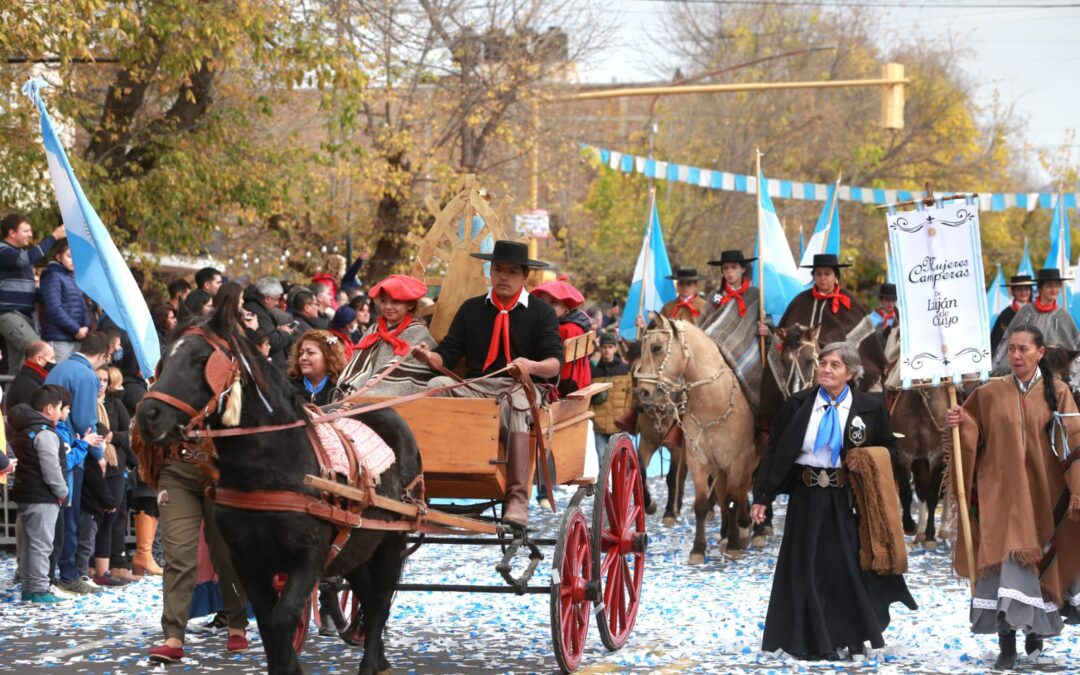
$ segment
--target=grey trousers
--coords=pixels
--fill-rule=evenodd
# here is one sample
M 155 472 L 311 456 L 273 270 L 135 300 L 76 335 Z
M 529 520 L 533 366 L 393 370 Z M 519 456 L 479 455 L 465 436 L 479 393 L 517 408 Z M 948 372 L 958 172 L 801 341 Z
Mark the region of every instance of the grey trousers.
M 0 333 L 3 337 L 7 346 L 7 351 L 4 355 L 7 360 L 7 372 L 13 375 L 19 371 L 25 360 L 25 349 L 33 342 L 40 339 L 28 317 L 20 312 L 14 311 L 0 314 Z
M 103 519 L 102 515 L 93 515 L 82 509 L 79 516 L 77 544 L 75 563 L 77 574 L 81 576 L 89 576 L 90 561 L 95 549 L 97 533 Z
M 528 432 L 532 421 L 528 401 L 523 387 L 516 381 L 509 378 L 493 378 L 470 383 L 439 395 L 445 397 L 476 398 L 496 398 L 500 405 L 500 430 L 507 432 Z M 455 380 L 446 376 L 439 376 L 430 380 L 427 385 L 429 389 L 455 384 Z
M 18 521 L 21 525 L 16 531 L 17 537 L 18 575 L 23 593 L 46 593 L 49 589 L 49 557 L 52 552 L 57 518 L 60 512 L 60 506 L 55 503 L 19 503 L 18 508 Z

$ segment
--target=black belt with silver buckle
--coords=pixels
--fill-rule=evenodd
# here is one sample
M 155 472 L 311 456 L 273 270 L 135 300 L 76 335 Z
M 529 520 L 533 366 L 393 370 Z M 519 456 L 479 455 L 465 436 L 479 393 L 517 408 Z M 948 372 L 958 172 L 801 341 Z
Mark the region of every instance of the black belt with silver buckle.
M 804 466 L 800 474 L 801 481 L 808 487 L 833 488 L 845 487 L 849 481 L 848 471 L 844 468 L 830 469 Z

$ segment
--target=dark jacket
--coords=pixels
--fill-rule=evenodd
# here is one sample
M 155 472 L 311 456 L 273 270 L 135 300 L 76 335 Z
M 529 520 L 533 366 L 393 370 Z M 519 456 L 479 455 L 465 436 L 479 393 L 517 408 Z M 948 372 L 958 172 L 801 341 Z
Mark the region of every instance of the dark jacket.
M 56 240 L 50 234 L 38 244 L 24 249 L 11 246 L 4 242 L 0 242 L 0 313 L 18 311 L 29 317 L 34 310 L 38 295 L 33 269 L 33 265 L 42 260 L 55 244 Z
M 444 339 L 433 351 L 441 355 L 445 367 L 452 370 L 461 358 L 465 358 L 467 368 L 466 377 L 471 378 L 503 368 L 508 363 L 501 349 L 493 362 L 485 371 L 484 364 L 494 330 L 495 319 L 499 312 L 488 299 L 486 294 L 466 300 L 458 310 Z M 529 297 L 528 306 L 516 305 L 509 313 L 510 334 L 509 338 L 511 359 L 522 357 L 537 361 L 555 357 L 561 365 L 563 358 L 563 344 L 559 334 L 558 321 L 551 306 L 534 297 Z
M 319 406 L 324 406 L 342 399 L 342 394 L 341 390 L 337 388 L 332 380 L 329 380 L 322 390 L 314 395 L 305 388 L 303 378 L 291 380 L 296 395 L 306 403 L 312 403 Z
M 81 511 L 86 512 L 95 517 L 101 517 L 107 510 L 116 509 L 117 505 L 105 477 L 97 463 L 93 462 L 85 465 L 81 493 Z
M 3 401 L 3 410 L 8 411 L 21 403 L 29 405 L 30 399 L 34 392 L 44 384 L 44 380 L 47 375 L 47 371 L 27 361 L 20 369 L 5 391 Z
M 41 319 L 41 339 L 48 341 L 56 341 L 71 342 L 76 340 L 75 334 L 82 328 L 91 326 L 90 314 L 82 293 L 77 285 L 74 272 L 67 270 L 61 263 L 53 261 L 41 272 L 40 289 L 40 296 L 44 309 Z
M 277 323 L 270 311 L 261 301 L 256 290 L 252 286 L 244 294 L 245 303 L 244 308 L 257 316 L 260 332 L 268 332 L 270 345 L 270 359 L 273 364 L 283 371 L 287 368 L 289 353 L 292 342 L 291 336 L 286 332 L 277 330 Z
M 603 359 L 592 365 L 591 372 L 593 378 L 610 377 L 629 374 L 629 365 L 616 354 L 616 358 L 611 362 L 604 362 Z
M 8 422 L 14 430 L 12 445 L 18 460 L 17 477 L 10 498 L 17 503 L 58 503 L 66 499 L 68 492 L 66 477 L 66 447 L 56 432 L 53 423 L 40 412 L 25 404 L 17 404 L 8 412 Z
M 107 466 L 106 477 L 121 475 L 126 471 L 133 472 L 137 467 L 137 462 L 130 448 L 129 435 L 131 420 L 130 416 L 122 400 L 115 394 L 107 393 L 103 403 L 108 419 L 109 430 L 112 434 L 112 443 L 117 454 L 118 466 Z
M 123 355 L 119 362 L 114 362 L 109 365 L 120 368 L 123 378 L 124 394 L 122 399 L 129 413 L 133 414 L 135 408 L 147 391 L 147 383 L 143 375 L 128 333 L 122 329 L 108 316 L 103 314 L 99 323 L 99 328 L 113 328 L 120 332 Z M 161 342 L 159 345 L 163 354 L 165 343 Z
M 778 494 L 789 491 L 789 484 L 795 477 L 794 464 L 801 452 L 803 441 L 818 394 L 818 385 L 795 393 L 786 400 L 779 413 L 772 423 L 770 436 L 758 469 L 753 492 L 755 504 L 770 504 Z M 852 403 L 843 434 L 842 461 L 853 447 L 885 446 L 895 456 L 895 441 L 886 409 L 880 397 L 851 390 Z M 866 425 L 860 442 L 858 430 L 853 432 L 853 422 L 857 416 Z

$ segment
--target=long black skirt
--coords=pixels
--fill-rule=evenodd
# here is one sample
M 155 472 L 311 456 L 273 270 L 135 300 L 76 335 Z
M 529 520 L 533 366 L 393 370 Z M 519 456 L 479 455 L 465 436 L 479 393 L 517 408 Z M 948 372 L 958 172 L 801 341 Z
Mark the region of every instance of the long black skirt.
M 777 561 L 761 649 L 771 652 L 781 649 L 797 658 L 821 658 L 836 650 L 869 641 L 873 648 L 884 646 L 882 634 L 890 622 L 889 605 L 900 601 L 914 611 L 917 607 L 901 575 L 880 575 L 862 570 L 859 565 L 857 524 L 850 487 L 834 488 L 808 487 L 796 480 L 789 499 L 782 543 Z

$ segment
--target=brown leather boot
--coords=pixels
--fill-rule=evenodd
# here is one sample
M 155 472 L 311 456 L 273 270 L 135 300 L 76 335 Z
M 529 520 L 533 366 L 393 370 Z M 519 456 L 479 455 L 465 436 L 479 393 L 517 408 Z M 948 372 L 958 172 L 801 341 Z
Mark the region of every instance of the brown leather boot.
M 505 500 L 503 510 L 503 519 L 505 523 L 524 528 L 528 523 L 528 494 L 532 478 L 530 458 L 531 445 L 529 432 L 510 432 L 508 436 L 507 453 L 507 480 Z
M 632 407 L 615 419 L 614 423 L 617 429 L 626 433 L 637 434 L 637 425 L 638 413 Z
M 151 551 L 158 524 L 157 518 L 141 512 L 135 514 L 134 518 L 136 539 L 136 552 L 132 560 L 132 571 L 137 577 L 145 574 L 159 576 L 163 574 L 163 570 L 154 559 Z

